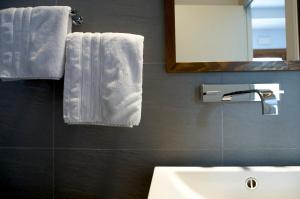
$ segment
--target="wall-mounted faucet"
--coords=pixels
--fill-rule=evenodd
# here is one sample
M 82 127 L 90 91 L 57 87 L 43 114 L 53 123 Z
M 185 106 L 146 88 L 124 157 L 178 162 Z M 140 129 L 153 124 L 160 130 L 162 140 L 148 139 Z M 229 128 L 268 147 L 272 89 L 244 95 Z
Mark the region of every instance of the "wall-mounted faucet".
M 268 90 L 257 90 L 253 89 L 255 90 L 234 91 L 236 92 L 227 93 L 223 95 L 222 101 L 231 101 L 233 95 L 239 95 L 252 93 L 256 93 L 259 95 L 261 102 L 262 110 L 262 114 L 265 115 L 278 115 L 278 106 L 276 97 L 273 92 L 274 91 Z
M 285 92 L 279 89 L 279 84 L 239 84 L 237 85 L 202 85 L 201 94 L 203 102 L 221 102 L 225 101 L 230 102 L 235 102 L 256 101 L 260 101 L 262 108 L 262 115 L 278 115 L 278 102 L 280 99 L 280 95 Z

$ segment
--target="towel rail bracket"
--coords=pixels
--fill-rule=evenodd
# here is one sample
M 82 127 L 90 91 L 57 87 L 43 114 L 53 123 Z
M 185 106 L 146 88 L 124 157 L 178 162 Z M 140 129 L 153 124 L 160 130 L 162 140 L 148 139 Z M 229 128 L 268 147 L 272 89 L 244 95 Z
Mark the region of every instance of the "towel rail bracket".
M 70 17 L 71 15 L 73 25 L 78 26 L 82 24 L 83 22 L 83 17 L 80 15 L 79 14 L 78 10 L 72 8 L 70 12 Z

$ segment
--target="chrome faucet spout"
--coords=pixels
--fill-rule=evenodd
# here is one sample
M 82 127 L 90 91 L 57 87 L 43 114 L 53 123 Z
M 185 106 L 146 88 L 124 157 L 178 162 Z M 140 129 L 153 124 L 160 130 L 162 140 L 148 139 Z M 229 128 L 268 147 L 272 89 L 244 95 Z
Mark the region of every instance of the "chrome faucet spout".
M 262 105 L 263 103 L 262 111 L 263 115 L 278 115 L 278 102 L 274 93 L 270 90 L 266 91 L 260 91 L 260 92 L 262 96 Z
M 222 101 L 230 101 L 234 95 L 239 95 L 252 93 L 256 93 L 259 95 L 261 102 L 262 110 L 262 114 L 265 115 L 278 115 L 278 104 L 275 94 L 270 90 L 265 90 L 251 89 L 249 90 L 245 90 L 232 92 L 224 94 L 222 98 Z
M 201 87 L 201 97 L 203 102 L 224 102 L 228 103 L 245 102 L 260 102 L 262 109 L 262 115 L 279 115 L 278 107 L 280 99 L 280 94 L 284 94 L 284 90 L 280 90 L 280 85 L 277 83 L 273 83 L 271 84 L 223 84 L 203 84 Z

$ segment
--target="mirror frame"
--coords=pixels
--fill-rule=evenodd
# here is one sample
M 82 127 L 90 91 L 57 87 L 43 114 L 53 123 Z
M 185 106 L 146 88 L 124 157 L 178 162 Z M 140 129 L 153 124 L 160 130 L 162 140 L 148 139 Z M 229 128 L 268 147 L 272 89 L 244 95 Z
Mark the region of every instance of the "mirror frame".
M 223 72 L 246 71 L 300 71 L 300 61 L 270 61 L 260 62 L 256 61 L 230 62 L 176 62 L 176 55 L 175 22 L 175 0 L 165 0 L 165 45 L 166 67 L 166 71 L 169 73 L 194 72 Z M 299 39 L 300 42 L 300 5 L 300 0 L 298 0 L 298 24 L 299 29 L 298 31 Z M 299 47 L 300 43 L 299 41 Z

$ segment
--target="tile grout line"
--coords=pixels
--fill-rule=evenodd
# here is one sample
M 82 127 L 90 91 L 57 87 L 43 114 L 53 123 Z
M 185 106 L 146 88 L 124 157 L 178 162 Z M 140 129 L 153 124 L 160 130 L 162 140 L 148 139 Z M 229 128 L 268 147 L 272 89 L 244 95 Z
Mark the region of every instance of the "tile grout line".
M 57 83 L 53 82 L 53 87 L 52 104 L 52 131 L 51 144 L 52 162 L 52 198 L 54 199 L 55 197 L 55 151 L 54 149 L 55 145 L 54 141 L 55 125 L 55 106 L 56 90 L 55 88 L 56 84 Z
M 221 104 L 221 156 L 222 166 L 224 166 L 224 113 L 223 104 Z
M 214 151 L 217 149 L 213 148 L 190 148 L 186 149 L 172 148 L 114 148 L 95 148 L 75 147 L 10 147 L 0 146 L 0 150 L 43 150 L 58 151 L 67 150 L 71 151 L 73 150 L 94 151 L 211 151 L 209 150 Z M 253 151 L 268 150 L 300 150 L 300 146 L 298 147 L 261 147 L 253 149 Z M 224 147 L 224 150 L 241 150 L 241 148 L 237 147 L 238 148 L 233 147 L 233 148 L 228 147 Z
M 12 146 L 2 146 L 1 145 L 0 150 L 49 150 L 47 151 L 52 150 L 52 147 L 20 147 L 14 146 L 16 147 Z M 49 142 L 51 142 L 51 137 L 50 140 Z
M 164 62 L 143 62 L 143 65 L 163 65 L 167 63 Z
M 117 149 L 107 148 L 83 148 L 85 147 L 81 148 L 71 147 L 67 148 L 63 147 L 57 147 L 53 150 L 57 151 L 68 150 L 72 151 L 73 150 L 90 151 L 202 151 L 217 150 L 214 148 L 193 148 L 187 149 L 169 148 L 145 148 L 141 149 L 135 148 L 121 148 Z
M 224 112 L 223 103 L 221 103 L 221 163 L 223 167 L 224 165 Z M 223 85 L 223 77 L 224 79 L 223 75 L 225 74 L 221 73 L 221 82 Z
M 56 107 L 55 109 L 56 102 L 55 104 L 56 94 L 56 82 L 53 82 L 53 91 L 52 114 L 52 146 L 51 144 L 52 150 L 51 148 L 52 156 L 52 189 L 52 199 L 55 199 L 55 113 Z M 58 0 L 54 0 L 55 7 L 56 6 L 58 5 Z M 65 76 L 61 77 L 64 78 L 64 77 Z

